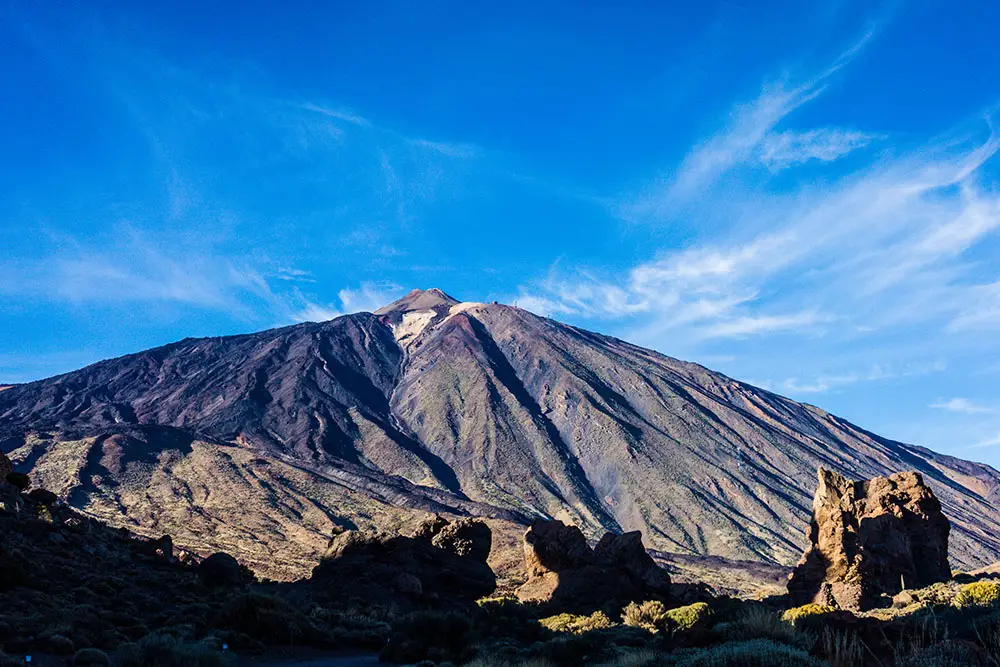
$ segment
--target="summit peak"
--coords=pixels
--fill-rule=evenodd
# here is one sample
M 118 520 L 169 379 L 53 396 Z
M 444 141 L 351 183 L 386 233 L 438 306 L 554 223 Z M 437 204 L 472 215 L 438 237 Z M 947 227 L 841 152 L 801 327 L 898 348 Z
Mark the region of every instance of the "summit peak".
M 426 290 L 418 289 L 413 290 L 403 297 L 375 311 L 375 313 L 380 315 L 392 313 L 417 311 L 422 310 L 431 310 L 439 308 L 450 308 L 460 302 L 443 291 L 437 288 L 431 288 Z

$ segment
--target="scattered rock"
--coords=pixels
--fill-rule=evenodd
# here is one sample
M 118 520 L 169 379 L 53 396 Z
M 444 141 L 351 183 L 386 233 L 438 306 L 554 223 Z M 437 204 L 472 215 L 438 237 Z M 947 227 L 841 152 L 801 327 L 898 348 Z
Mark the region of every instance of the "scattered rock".
M 411 537 L 371 531 L 347 531 L 334 536 L 323 559 L 313 572 L 313 580 L 341 595 L 356 596 L 371 601 L 393 601 L 400 593 L 426 600 L 469 602 L 491 594 L 496 588 L 495 575 L 486 563 L 492 544 L 492 532 L 483 521 L 465 519 L 451 523 L 437 517 L 427 522 Z
M 556 521 L 537 521 L 524 535 L 525 565 L 529 580 L 517 590 L 517 597 L 524 602 L 533 601 L 547 602 L 560 609 L 572 611 L 619 607 L 627 603 L 668 598 L 670 592 L 670 579 L 667 572 L 658 567 L 643 547 L 641 534 L 637 532 L 622 535 L 606 534 L 595 549 L 591 549 L 579 528 Z
M 810 531 L 810 545 L 790 577 L 788 587 L 791 598 L 797 604 L 815 603 L 854 610 L 869 609 L 879 604 L 882 596 L 893 596 L 905 589 L 921 588 L 949 579 L 948 542 L 950 523 L 942 512 L 940 503 L 917 472 L 906 472 L 864 481 L 851 481 L 829 470 L 819 469 L 818 474 L 819 484 L 813 503 L 813 518 Z
M 219 552 L 210 556 L 200 563 L 198 567 L 198 575 L 204 584 L 214 587 L 228 587 L 239 586 L 252 581 L 253 577 L 252 573 L 229 554 Z
M 56 504 L 60 498 L 54 493 L 44 489 L 33 489 L 28 495 L 29 498 L 39 504 L 49 507 Z

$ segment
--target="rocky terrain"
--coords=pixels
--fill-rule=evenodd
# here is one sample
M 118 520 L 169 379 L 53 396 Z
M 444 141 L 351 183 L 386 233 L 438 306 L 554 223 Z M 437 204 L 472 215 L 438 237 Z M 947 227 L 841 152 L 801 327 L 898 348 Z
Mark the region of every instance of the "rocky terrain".
M 928 538 L 931 568 L 947 549 L 948 521 L 915 472 L 855 482 L 821 470 L 809 547 L 788 587 L 791 591 L 759 600 L 723 596 L 702 585 L 677 585 L 649 556 L 639 533 L 608 533 L 592 546 L 578 528 L 555 520 L 538 520 L 521 536 L 522 568 L 530 575 L 514 597 L 495 592 L 496 578 L 487 561 L 495 545 L 486 521 L 428 516 L 409 534 L 347 529 L 334 536 L 310 578 L 294 583 L 261 581 L 229 554 L 217 553 L 203 559 L 175 548 L 169 535 L 151 540 L 109 527 L 75 510 L 16 471 L 0 482 L 0 667 L 31 664 L 82 667 L 219 667 L 248 664 L 267 666 L 389 664 L 561 667 L 592 664 L 614 667 L 889 667 L 987 666 L 1000 663 L 1000 583 L 990 571 L 977 575 L 931 572 L 929 585 L 912 576 L 908 587 L 897 586 L 892 567 L 918 569 L 924 564 L 921 535 Z M 834 566 L 822 570 L 822 583 L 869 592 L 869 605 L 855 605 L 853 596 L 836 595 L 799 605 L 797 578 L 816 573 L 816 554 Z
M 169 533 L 177 545 L 201 554 L 227 550 L 260 574 L 287 581 L 308 575 L 334 535 L 347 528 L 410 532 L 429 514 L 487 518 L 495 538 L 491 564 L 499 572 L 520 567 L 519 536 L 533 521 L 555 519 L 578 526 L 592 542 L 606 533 L 642 532 L 647 547 L 689 564 L 701 557 L 790 567 L 804 547 L 817 467 L 854 479 L 917 470 L 952 521 L 950 556 L 953 566 L 968 570 L 1000 560 L 1000 474 L 991 468 L 882 438 L 814 407 L 800 404 L 701 367 L 501 304 L 462 303 L 435 289 L 415 292 L 377 311 L 239 336 L 185 340 L 0 392 L 0 447 L 22 472 L 86 515 L 152 538 Z

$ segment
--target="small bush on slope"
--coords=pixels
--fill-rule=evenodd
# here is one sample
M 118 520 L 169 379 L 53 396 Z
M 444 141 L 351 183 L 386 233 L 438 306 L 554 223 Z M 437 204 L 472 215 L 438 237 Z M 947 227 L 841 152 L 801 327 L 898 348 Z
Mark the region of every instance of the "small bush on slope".
M 415 612 L 395 621 L 392 626 L 392 633 L 388 643 L 380 657 L 384 661 L 409 663 L 423 660 L 444 661 L 458 661 L 470 658 L 471 648 L 477 638 L 469 616 L 455 612 Z
M 826 663 L 811 656 L 805 651 L 786 645 L 762 639 L 744 642 L 728 643 L 707 649 L 692 651 L 687 650 L 679 651 L 673 666 L 677 667 L 824 667 Z
M 666 606 L 660 601 L 648 601 L 640 604 L 633 602 L 626 606 L 622 613 L 622 620 L 625 625 L 642 628 L 653 633 L 658 632 L 664 628 L 668 618 Z
M 796 628 L 791 624 L 782 620 L 779 614 L 763 606 L 754 606 L 746 609 L 733 622 L 717 625 L 715 629 L 729 641 L 734 642 L 746 641 L 754 639 L 765 639 L 787 644 L 803 649 L 812 647 L 817 637 L 811 633 Z
M 703 602 L 698 602 L 693 604 L 668 610 L 666 616 L 669 622 L 681 630 L 689 630 L 702 625 L 706 624 L 712 615 L 712 611 L 708 604 Z
M 814 603 L 808 604 L 786 610 L 781 616 L 781 620 L 794 625 L 805 619 L 822 615 L 835 611 L 833 608 Z
M 580 634 L 591 631 L 610 628 L 615 625 L 607 615 L 600 610 L 588 616 L 584 616 L 565 613 L 541 619 L 538 622 L 544 627 L 555 632 L 566 632 L 576 634 Z
M 203 643 L 193 644 L 184 642 L 166 634 L 154 633 L 133 644 L 126 644 L 120 649 L 115 667 L 220 667 L 229 663 L 214 646 Z
M 987 607 L 996 606 L 1000 600 L 1000 583 L 992 581 L 977 581 L 963 586 L 953 600 L 953 605 L 959 608 L 974 607 Z

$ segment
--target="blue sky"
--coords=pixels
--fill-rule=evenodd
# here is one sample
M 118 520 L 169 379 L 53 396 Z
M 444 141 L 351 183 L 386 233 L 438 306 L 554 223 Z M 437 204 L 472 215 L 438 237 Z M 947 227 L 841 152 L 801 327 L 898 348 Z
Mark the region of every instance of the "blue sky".
M 918 2 L 727 2 L 670 10 L 662 3 L 303 3 L 278 11 L 272 3 L 88 3 L 88 10 L 10 2 L 0 8 L 0 44 L 5 80 L 0 99 L 0 383 L 25 382 L 180 338 L 245 332 L 376 307 L 415 287 L 439 287 L 466 301 L 498 299 L 688 359 L 834 412 L 883 435 L 1000 466 L 1000 202 L 997 122 L 1000 99 L 1000 4 Z

